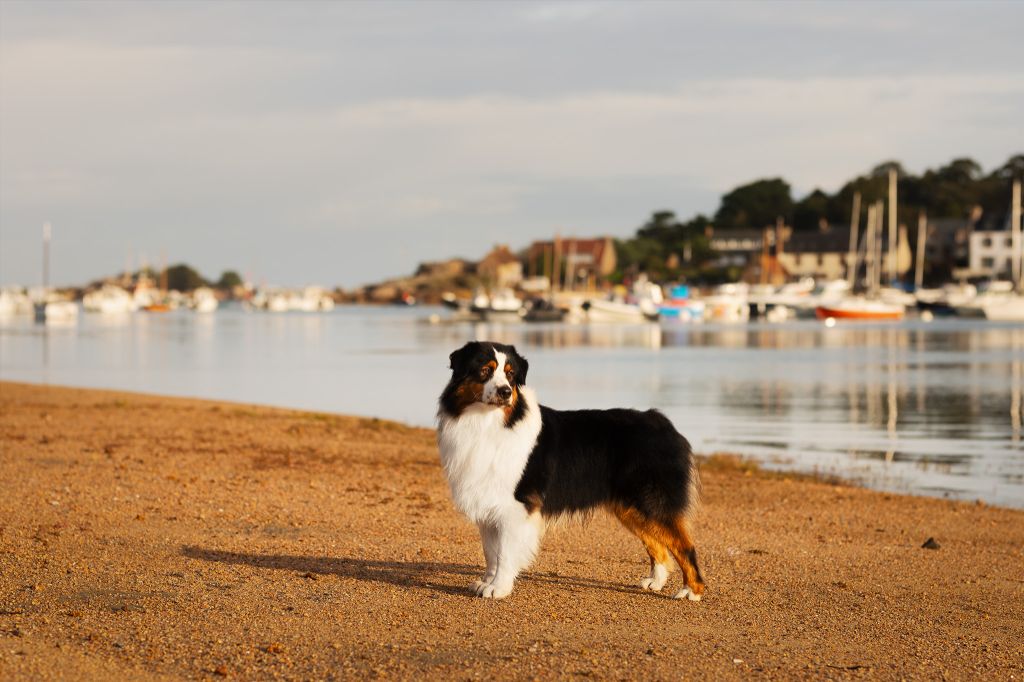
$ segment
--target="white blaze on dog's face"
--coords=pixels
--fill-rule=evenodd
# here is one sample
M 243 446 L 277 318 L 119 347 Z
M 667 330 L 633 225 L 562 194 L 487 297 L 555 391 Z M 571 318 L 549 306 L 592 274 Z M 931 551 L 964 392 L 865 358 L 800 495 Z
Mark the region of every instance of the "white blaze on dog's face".
M 489 404 L 500 406 L 508 405 L 513 395 L 513 388 L 510 381 L 512 372 L 512 368 L 506 354 L 494 349 L 494 361 L 483 368 L 482 378 L 487 377 L 484 383 L 482 394 L 482 402 Z

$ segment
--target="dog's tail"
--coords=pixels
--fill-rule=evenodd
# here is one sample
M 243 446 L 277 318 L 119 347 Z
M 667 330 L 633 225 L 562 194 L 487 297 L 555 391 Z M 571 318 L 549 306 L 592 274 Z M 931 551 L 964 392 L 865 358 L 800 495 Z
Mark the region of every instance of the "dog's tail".
M 687 501 L 684 513 L 686 518 L 691 519 L 695 517 L 701 506 L 702 496 L 703 489 L 697 464 L 696 457 L 691 453 L 689 457 L 690 465 L 687 495 Z

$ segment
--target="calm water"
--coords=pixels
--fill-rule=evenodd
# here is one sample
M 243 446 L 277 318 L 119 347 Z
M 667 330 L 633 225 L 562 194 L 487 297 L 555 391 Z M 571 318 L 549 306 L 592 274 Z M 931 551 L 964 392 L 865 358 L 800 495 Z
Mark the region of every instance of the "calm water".
M 629 406 L 661 408 L 701 453 L 732 452 L 755 457 L 769 466 L 836 474 L 880 489 L 971 499 L 1024 508 L 1024 445 L 1021 440 L 1021 395 L 1024 384 L 1024 326 L 962 321 L 848 324 L 829 329 L 815 322 L 741 326 L 428 324 L 424 319 L 434 310 L 347 308 L 326 315 L 264 314 L 224 309 L 209 317 L 182 312 L 111 319 L 85 314 L 73 328 L 41 328 L 24 319 L 0 321 L 0 377 L 10 380 L 212 398 L 391 418 L 418 425 L 432 424 L 437 396 L 447 379 L 447 353 L 473 337 L 514 343 L 532 361 L 529 380 L 546 404 L 561 408 Z

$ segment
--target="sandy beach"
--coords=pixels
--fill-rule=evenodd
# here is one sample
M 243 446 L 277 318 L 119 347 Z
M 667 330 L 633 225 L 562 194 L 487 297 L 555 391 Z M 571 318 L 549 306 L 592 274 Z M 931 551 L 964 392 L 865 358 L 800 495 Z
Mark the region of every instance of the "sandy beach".
M 882 678 L 1021 679 L 1024 669 L 1024 512 L 975 504 L 887 494 L 792 476 L 766 474 L 718 457 L 703 465 L 704 501 L 694 529 L 709 592 L 700 604 L 671 600 L 676 573 L 663 594 L 644 593 L 637 587 L 648 566 L 640 543 L 603 514 L 584 524 L 570 522 L 549 532 L 539 559 L 508 599 L 496 602 L 471 597 L 466 588 L 483 568 L 476 530 L 452 509 L 430 430 L 376 420 L 193 400 L 0 382 L 0 677 L 4 679 L 321 679 L 325 678 L 476 679 Z M 921 548 L 931 536 L 939 549 Z

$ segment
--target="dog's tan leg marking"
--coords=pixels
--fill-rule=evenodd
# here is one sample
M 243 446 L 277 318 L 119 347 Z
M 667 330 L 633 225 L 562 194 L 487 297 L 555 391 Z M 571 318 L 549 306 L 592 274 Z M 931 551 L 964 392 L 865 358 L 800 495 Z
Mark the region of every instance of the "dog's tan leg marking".
M 649 577 L 642 579 L 640 584 L 643 589 L 649 589 L 655 591 L 660 591 L 667 580 L 671 571 L 669 552 L 665 544 L 659 539 L 650 521 L 641 514 L 635 510 L 622 507 L 616 505 L 609 508 L 623 525 L 641 540 L 650 558 L 651 571 Z
M 671 524 L 663 526 L 665 534 L 665 542 L 669 550 L 680 567 L 684 577 L 685 586 L 674 596 L 679 599 L 685 598 L 699 602 L 705 590 L 705 584 L 702 578 L 697 562 L 695 547 L 685 518 L 680 517 Z

